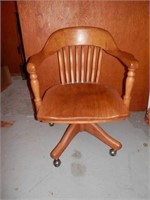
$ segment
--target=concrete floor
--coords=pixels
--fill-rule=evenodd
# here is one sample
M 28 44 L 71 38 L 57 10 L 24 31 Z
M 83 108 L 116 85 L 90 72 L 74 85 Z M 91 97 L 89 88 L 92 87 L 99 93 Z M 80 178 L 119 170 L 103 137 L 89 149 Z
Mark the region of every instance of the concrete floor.
M 96 199 L 103 200 L 146 200 L 150 199 L 149 192 L 149 182 L 150 178 L 149 167 L 149 134 L 148 127 L 144 121 L 145 112 L 136 112 L 132 113 L 130 119 L 125 121 L 105 124 L 100 125 L 109 133 L 123 144 L 123 147 L 114 158 L 109 155 L 109 148 L 92 136 L 84 132 L 77 135 L 61 157 L 62 165 L 56 169 L 53 165 L 53 160 L 49 157 L 49 153 L 55 146 L 63 134 L 67 125 L 55 125 L 53 128 L 46 124 L 36 121 L 33 116 L 33 112 L 29 94 L 27 87 L 26 82 L 19 77 L 14 77 L 12 85 L 2 92 L 1 102 L 2 104 L 2 120 L 7 121 L 6 127 L 3 127 L 1 133 L 1 199 L 36 200 L 48 200 L 52 199 L 67 200 L 65 199 L 74 200 L 92 200 Z

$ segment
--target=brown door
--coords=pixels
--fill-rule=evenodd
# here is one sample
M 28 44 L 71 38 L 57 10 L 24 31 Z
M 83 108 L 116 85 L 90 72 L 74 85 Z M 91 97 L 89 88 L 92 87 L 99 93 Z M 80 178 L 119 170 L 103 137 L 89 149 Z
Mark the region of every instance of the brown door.
M 7 65 L 11 74 L 15 75 L 17 74 L 18 75 L 22 74 L 23 76 L 23 70 L 22 68 L 24 60 L 23 57 L 21 47 L 21 43 L 19 35 L 18 25 L 17 18 L 17 9 L 15 1 L 2 1 L 1 4 L 1 52 L 2 66 L 3 66 Z

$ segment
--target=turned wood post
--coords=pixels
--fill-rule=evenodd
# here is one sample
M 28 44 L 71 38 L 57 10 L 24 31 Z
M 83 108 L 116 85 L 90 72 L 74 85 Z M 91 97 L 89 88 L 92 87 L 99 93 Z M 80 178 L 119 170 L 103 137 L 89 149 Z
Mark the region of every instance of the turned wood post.
M 125 104 L 129 109 L 131 97 L 131 94 L 133 87 L 135 79 L 135 69 L 130 69 L 129 67 L 129 70 L 127 74 L 127 76 L 125 88 L 125 94 L 123 98 Z
M 36 70 L 34 65 L 30 63 L 28 63 L 27 68 L 28 72 L 30 76 L 30 81 L 32 89 L 34 96 L 34 100 L 36 108 L 36 112 L 37 112 L 41 104 L 40 90 L 39 83 L 38 79 L 37 78 Z

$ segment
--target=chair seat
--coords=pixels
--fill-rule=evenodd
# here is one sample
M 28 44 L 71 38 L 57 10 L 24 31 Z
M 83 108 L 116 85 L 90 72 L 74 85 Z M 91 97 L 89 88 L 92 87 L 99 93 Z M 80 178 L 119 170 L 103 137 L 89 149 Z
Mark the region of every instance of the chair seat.
M 129 112 L 118 92 L 106 85 L 93 83 L 78 83 L 74 84 L 55 85 L 51 88 L 47 90 L 42 100 L 42 103 L 37 114 L 37 119 L 41 121 L 52 123 L 71 123 L 69 124 L 78 123 L 95 123 L 100 122 L 115 121 L 124 119 L 129 116 Z

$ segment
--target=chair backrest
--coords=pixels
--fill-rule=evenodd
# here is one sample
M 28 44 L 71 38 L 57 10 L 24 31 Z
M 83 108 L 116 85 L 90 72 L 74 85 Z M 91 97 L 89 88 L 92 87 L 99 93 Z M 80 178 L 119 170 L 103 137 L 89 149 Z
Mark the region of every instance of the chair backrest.
M 97 83 L 99 80 L 101 67 L 102 51 L 105 50 L 113 50 L 117 49 L 117 46 L 109 32 L 105 30 L 99 28 L 91 27 L 73 27 L 61 29 L 53 33 L 48 39 L 42 51 L 46 56 L 51 55 L 57 52 L 60 75 L 60 79 L 62 84 L 71 83 L 76 83 L 93 82 Z

